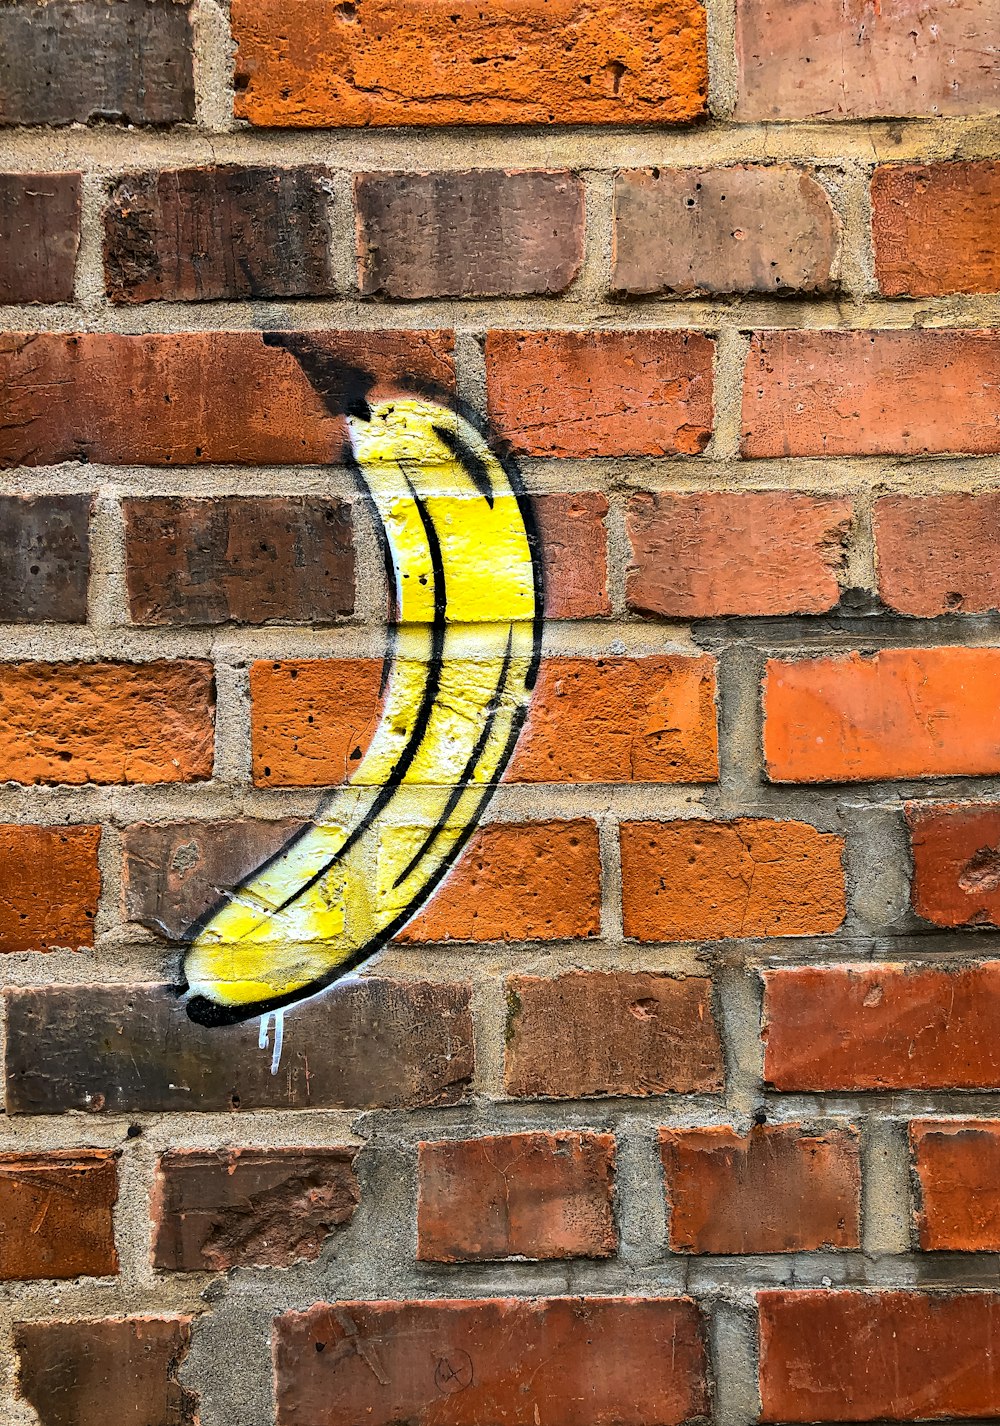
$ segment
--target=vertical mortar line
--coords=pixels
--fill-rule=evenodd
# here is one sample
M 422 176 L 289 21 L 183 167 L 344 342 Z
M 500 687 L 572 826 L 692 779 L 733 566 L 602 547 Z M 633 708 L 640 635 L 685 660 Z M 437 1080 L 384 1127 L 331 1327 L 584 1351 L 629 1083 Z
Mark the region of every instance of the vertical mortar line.
M 618 1123 L 616 1134 L 615 1183 L 615 1205 L 620 1244 L 619 1255 L 630 1268 L 644 1268 L 660 1263 L 668 1255 L 667 1214 L 664 1176 L 658 1146 L 656 1125 L 647 1119 L 631 1118 Z
M 240 657 L 238 653 L 220 654 L 213 649 L 213 657 L 216 697 L 215 759 L 213 782 L 232 785 L 237 792 L 248 791 L 251 781 L 251 738 L 249 670 L 250 656 Z
M 472 1086 L 475 1094 L 490 1099 L 501 1099 L 505 1098 L 504 1079 L 507 1010 L 506 991 L 506 972 L 491 976 L 477 975 L 472 982 L 471 1005 L 475 1059 L 475 1068 Z
M 455 343 L 454 356 L 456 372 L 456 388 L 459 399 L 485 418 L 487 413 L 487 388 L 484 343 L 484 334 L 463 328 L 455 330 Z
M 608 810 L 597 816 L 600 857 L 601 898 L 601 938 L 609 947 L 622 948 L 624 944 L 622 866 L 620 839 L 620 821 L 616 814 Z
M 627 532 L 626 515 L 629 496 L 613 489 L 605 492 L 609 501 L 609 510 L 605 521 L 608 562 L 608 588 L 613 618 L 627 618 L 629 614 L 626 599 L 626 573 L 631 560 L 631 547 Z
M 863 466 L 856 489 L 852 491 L 854 508 L 854 531 L 845 568 L 845 578 L 849 587 L 860 588 L 878 594 L 877 557 L 874 528 L 875 487 Z
M 98 639 L 111 630 L 132 628 L 127 593 L 127 557 L 123 509 L 116 484 L 97 484 L 90 528 L 90 566 L 88 608 L 88 622 Z
M 874 1257 L 909 1253 L 911 1249 L 910 1159 L 906 1123 L 869 1115 L 863 1122 L 861 1148 L 862 1198 L 862 1249 L 868 1255 Z
M 122 867 L 123 851 L 121 831 L 114 823 L 103 822 L 98 854 L 100 889 L 97 914 L 95 918 L 94 933 L 95 949 L 99 947 L 104 936 L 115 934 L 124 919 L 122 900 Z
M 862 160 L 846 159 L 836 165 L 817 165 L 816 176 L 835 197 L 837 208 L 842 220 L 840 279 L 843 289 L 856 304 L 879 295 L 875 274 L 870 183 L 874 165 Z
M 603 170 L 587 169 L 578 173 L 584 184 L 585 217 L 583 262 L 579 275 L 561 300 L 567 309 L 567 320 L 574 320 L 573 303 L 603 304 L 607 302 L 611 283 L 613 238 L 613 217 L 615 173 L 613 169 Z
M 726 1074 L 725 1103 L 727 1110 L 739 1121 L 736 1127 L 746 1130 L 762 1099 L 764 1070 L 762 1033 L 763 1017 L 763 985 L 757 969 L 744 954 L 737 963 L 717 968 L 713 979 Z
M 738 91 L 738 67 L 736 49 L 736 0 L 706 0 L 709 76 L 708 93 L 710 112 L 715 119 L 730 119 L 735 109 Z
M 233 116 L 235 54 L 236 48 L 231 36 L 229 0 L 194 0 L 194 70 L 196 101 L 196 125 L 204 131 L 226 133 L 238 128 Z
M 735 460 L 739 459 L 744 375 L 750 344 L 750 336 L 729 325 L 722 325 L 717 332 L 714 365 L 714 432 L 706 454 L 713 460 Z M 737 477 L 741 468 L 737 466 L 733 472 Z
M 387 615 L 387 591 L 382 552 L 376 527 L 376 519 L 370 501 L 359 493 L 351 500 L 353 535 L 355 558 L 355 598 L 354 621 L 366 627 L 377 628 L 385 624 Z
M 331 181 L 328 204 L 331 250 L 331 264 L 335 290 L 338 296 L 350 302 L 370 303 L 370 299 L 361 298 L 359 288 L 357 233 L 353 189 L 355 174 L 352 170 L 331 167 Z
M 717 1426 L 745 1426 L 759 1420 L 762 1411 L 759 1387 L 759 1353 L 755 1292 L 740 1291 L 740 1302 L 717 1300 L 711 1309 L 709 1329 L 709 1343 L 714 1389 L 714 1420 Z
M 718 690 L 719 757 L 720 765 L 718 791 L 720 810 L 729 815 L 743 813 L 758 800 L 760 787 L 766 780 L 763 758 L 763 716 L 761 702 L 761 685 L 766 655 L 750 645 L 729 644 L 716 650 Z
M 76 305 L 91 319 L 82 321 L 81 326 L 93 325 L 94 320 L 107 311 L 104 286 L 103 253 L 103 211 L 106 201 L 106 189 L 109 181 L 108 176 L 99 170 L 84 167 L 81 186 L 81 227 L 74 288 Z

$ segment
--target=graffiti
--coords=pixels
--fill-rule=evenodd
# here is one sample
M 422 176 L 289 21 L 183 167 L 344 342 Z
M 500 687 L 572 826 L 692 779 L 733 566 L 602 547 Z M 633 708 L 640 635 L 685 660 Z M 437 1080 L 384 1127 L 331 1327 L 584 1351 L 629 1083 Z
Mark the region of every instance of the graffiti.
M 358 370 L 335 367 L 303 337 L 285 333 L 272 339 L 291 350 L 320 394 L 347 422 L 349 459 L 378 519 L 391 603 L 378 726 L 348 783 L 331 791 L 310 823 L 191 927 L 184 965 L 188 1015 L 203 1025 L 221 1025 L 261 1016 L 260 1044 L 267 1047 L 268 1017 L 274 1012 L 274 1067 L 280 1061 L 283 1008 L 321 991 L 371 958 L 427 902 L 465 846 L 513 752 L 536 678 L 541 632 L 541 572 L 531 508 L 514 463 L 494 449 L 474 417 L 451 401 L 419 391 L 371 401 L 373 378 Z

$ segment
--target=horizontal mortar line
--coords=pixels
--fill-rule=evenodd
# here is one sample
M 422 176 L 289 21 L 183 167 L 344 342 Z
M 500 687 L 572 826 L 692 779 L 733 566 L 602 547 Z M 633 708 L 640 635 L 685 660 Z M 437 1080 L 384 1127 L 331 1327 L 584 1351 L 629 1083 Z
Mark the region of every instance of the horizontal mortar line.
M 740 617 L 691 621 L 691 638 L 707 652 L 718 653 L 730 648 L 753 649 L 763 657 L 810 659 L 826 653 L 839 654 L 859 648 L 875 650 L 912 646 L 926 648 L 938 645 L 971 648 L 991 648 L 1000 643 L 1000 614 L 947 614 L 924 618 L 896 614 L 888 612 L 857 615 L 836 612 L 814 616 Z
M 345 1146 L 360 1147 L 366 1142 L 352 1131 L 357 1111 L 292 1109 L 266 1115 L 266 1122 L 257 1124 L 258 1114 L 218 1113 L 212 1116 L 179 1112 L 106 1115 L 17 1116 L 16 1125 L 0 1119 L 0 1153 L 44 1153 L 62 1149 L 107 1148 L 126 1148 L 134 1142 L 126 1137 L 129 1125 L 139 1119 L 143 1129 L 142 1140 L 148 1151 L 158 1153 L 176 1148 L 202 1148 L 215 1151 L 224 1143 L 225 1147 L 297 1147 L 297 1136 L 304 1136 L 303 1147 Z

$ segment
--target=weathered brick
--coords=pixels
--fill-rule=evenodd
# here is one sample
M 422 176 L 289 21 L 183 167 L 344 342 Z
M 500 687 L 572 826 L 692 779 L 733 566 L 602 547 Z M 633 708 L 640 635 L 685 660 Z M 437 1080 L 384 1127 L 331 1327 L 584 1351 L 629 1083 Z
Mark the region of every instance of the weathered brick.
M 759 1293 L 762 1419 L 768 1422 L 906 1421 L 942 1417 L 980 1418 L 1000 1415 L 1000 1371 L 996 1366 L 995 1340 L 1000 1294 L 984 1292 L 930 1293 L 903 1291 L 775 1291 Z
M 886 649 L 871 655 L 859 654 L 799 661 L 769 660 L 764 681 L 764 749 L 769 779 L 779 782 L 829 782 L 936 776 L 985 775 L 1000 772 L 1000 744 L 997 740 L 993 712 L 1000 700 L 1000 649 L 951 647 L 924 649 Z
M 0 826 L 0 952 L 45 951 L 60 947 L 77 949 L 94 945 L 94 925 L 101 885 L 98 855 L 101 827 L 76 825 L 57 827 L 13 824 Z
M 753 337 L 744 379 L 742 454 L 747 457 L 874 455 L 916 455 L 950 451 L 973 454 L 997 453 L 1000 443 L 1000 331 L 790 331 L 759 333 Z
M 911 894 L 913 908 L 919 916 L 939 926 L 1000 926 L 1000 805 L 993 803 L 908 803 L 905 810 L 911 840 L 914 873 Z
M 0 779 L 26 783 L 145 783 L 190 781 L 211 777 L 214 757 L 214 684 L 211 664 L 200 660 L 142 663 L 0 663 Z
M 332 497 L 224 497 L 200 500 L 165 496 L 125 500 L 126 572 L 131 619 L 137 624 L 152 625 L 288 622 L 316 624 L 329 623 L 354 611 L 355 563 L 350 505 Z
M 105 209 L 103 252 L 106 289 L 112 301 L 136 303 L 160 299 L 188 301 L 269 297 L 327 296 L 335 292 L 328 211 L 331 176 L 321 167 L 273 168 L 231 165 L 130 174 L 112 184 Z
M 607 532 L 604 523 L 609 507 L 607 497 L 599 492 L 582 492 L 571 494 L 536 495 L 532 501 L 542 546 L 545 612 L 550 619 L 572 619 L 597 617 L 612 613 L 608 582 Z
M 922 1251 L 1000 1252 L 1000 1122 L 993 1120 L 954 1119 L 917 1121 L 910 1124 L 910 1144 L 913 1168 L 919 1188 L 916 1221 Z
M 5 553 L 0 568 L 0 623 L 85 623 L 87 619 L 87 596 L 90 567 L 90 519 L 93 507 L 93 496 L 79 495 L 0 496 L 0 545 Z
M 490 331 L 485 341 L 489 415 L 503 436 L 523 455 L 567 457 L 699 454 L 710 440 L 713 417 L 713 340 L 699 333 L 642 330 L 638 331 L 532 332 Z
M 741 120 L 852 119 L 920 115 L 962 115 L 996 111 L 1000 69 L 1000 51 L 997 46 L 993 0 L 899 0 L 873 5 L 866 0 L 845 0 L 833 6 L 826 0 L 799 0 L 790 5 L 780 0 L 737 0 L 737 57 L 739 72 L 736 117 Z
M 993 961 L 955 970 L 893 964 L 787 968 L 765 972 L 765 1079 L 780 1090 L 810 1091 L 902 1089 L 993 1089 L 1000 1086 L 1000 962 Z
M 844 839 L 799 822 L 741 818 L 726 823 L 692 819 L 669 822 L 634 822 L 621 824 L 622 896 L 625 935 L 643 941 L 711 940 L 739 937 L 816 935 L 837 930 L 845 914 Z
M 73 1109 L 111 1113 L 275 1108 L 398 1107 L 453 1103 L 463 1098 L 475 1067 L 468 986 L 368 979 L 346 983 L 287 1012 L 280 1073 L 270 1074 L 271 1054 L 258 1047 L 259 1020 L 226 1027 L 205 1027 L 191 1022 L 175 987 L 168 985 L 106 985 L 12 988 L 7 991 L 7 1106 L 10 1113 L 58 1113 Z
M 706 22 L 703 7 L 692 0 L 611 0 L 598 12 L 577 0 L 508 0 L 486 7 L 468 0 L 358 0 L 346 6 L 337 1 L 235 0 L 232 17 L 237 48 L 235 116 L 265 127 L 586 123 L 638 124 L 687 122 L 704 114 L 707 94 Z
M 118 1260 L 115 1247 L 113 1213 L 118 1191 L 115 1153 L 107 1150 L 78 1150 L 41 1153 L 0 1154 L 0 1280 L 65 1279 L 87 1276 L 96 1277 L 118 1274 Z
M 993 292 L 1000 289 L 1000 247 L 995 240 L 1000 218 L 1000 161 L 931 163 L 887 165 L 876 168 L 871 184 L 876 274 L 881 291 L 889 296 L 908 295 L 915 297 L 959 293 Z M 963 78 L 967 72 L 964 65 L 958 74 Z M 940 241 L 946 231 L 947 242 Z
M 619 173 L 615 184 L 613 287 L 632 296 L 666 293 L 681 295 L 794 292 L 827 293 L 835 286 L 833 272 L 838 252 L 840 224 L 826 191 L 807 171 L 785 165 L 764 166 L 743 164 L 724 168 L 657 168 Z
M 855 1249 L 860 1246 L 860 1160 L 858 1135 L 851 1129 L 831 1128 L 810 1132 L 797 1124 L 755 1126 L 745 1136 L 726 1126 L 660 1130 L 659 1143 L 666 1178 L 670 1247 L 674 1252 L 728 1254 L 816 1251 L 826 1248 Z
M 507 980 L 507 1038 L 505 1089 L 513 1097 L 579 1098 L 605 1095 L 644 1096 L 668 1093 L 715 1093 L 723 1087 L 723 1065 L 720 1043 L 711 1007 L 711 981 L 698 977 L 674 978 L 666 974 L 580 971 L 554 978 L 520 975 Z
M 640 492 L 631 498 L 627 512 L 627 529 L 633 560 L 627 570 L 626 593 L 629 607 L 639 613 L 682 619 L 738 615 L 774 615 L 824 612 L 837 605 L 853 511 L 850 500 L 771 491 L 748 493 L 709 493 L 689 495 Z
M 399 935 L 404 942 L 576 939 L 600 934 L 600 855 L 596 823 L 585 819 L 509 824 L 505 823 L 479 828 L 434 898 Z
M 360 1196 L 353 1166 L 355 1148 L 294 1148 L 179 1150 L 165 1152 L 158 1160 L 151 1212 L 154 1229 L 152 1260 L 155 1268 L 184 1271 L 225 1271 L 238 1266 L 286 1267 L 300 1260 L 316 1260 L 328 1236 L 350 1221 Z
M 151 1426 L 198 1426 L 198 1395 L 180 1383 L 178 1373 L 190 1345 L 191 1317 L 178 1317 L 18 1321 L 14 1328 L 14 1343 L 19 1358 L 18 1389 L 38 1414 L 40 1426 L 86 1426 L 100 1422 L 133 1423 Z
M 369 369 L 388 390 L 421 377 L 448 388 L 454 383 L 450 332 L 315 332 L 301 333 L 224 331 L 145 335 L 40 333 L 0 335 L 0 465 L 42 465 L 68 460 L 109 464 L 176 465 L 227 462 L 253 464 L 339 462 L 346 432 L 342 421 L 331 414 L 291 351 L 306 350 L 331 371 L 340 362 Z
M 77 172 L 58 173 L 0 173 L 0 303 L 55 303 L 72 301 L 80 236 L 81 202 L 81 174 Z M 0 46 L 0 67 L 4 63 Z
M 487 1261 L 518 1257 L 538 1260 L 580 1257 L 603 1258 L 615 1254 L 617 1239 L 612 1208 L 614 1137 L 608 1134 L 570 1133 L 528 1133 L 419 1144 L 418 1258 L 424 1261 L 449 1262 Z
M 715 780 L 718 770 L 714 661 L 707 657 L 659 656 L 642 659 L 614 658 L 588 659 L 552 658 L 543 661 L 528 717 L 506 780 L 518 782 L 694 782 Z M 339 783 L 356 768 L 377 725 L 382 664 L 375 660 L 290 660 L 255 662 L 250 671 L 254 781 L 261 786 L 325 786 Z
M 904 614 L 928 618 L 949 613 L 984 613 L 1000 609 L 1000 569 L 994 556 L 1000 536 L 1000 495 L 992 492 L 908 496 L 888 496 L 876 501 L 873 517 L 880 598 L 891 608 Z
M 584 189 L 580 177 L 564 171 L 525 171 L 476 170 L 438 173 L 372 173 L 356 175 L 354 185 L 357 226 L 358 282 L 362 294 L 401 298 L 551 295 L 565 291 L 580 272 L 584 251 Z
M 404 1421 L 413 1426 L 532 1426 L 557 1419 L 561 1426 L 671 1426 L 707 1412 L 706 1360 L 699 1309 L 687 1298 L 561 1298 L 335 1303 L 279 1316 L 274 1324 L 277 1426 L 332 1426 L 347 1419 L 385 1426 Z M 369 1368 L 374 1355 L 379 1371 Z
M 173 0 L 114 0 L 10 0 L 0 7 L 0 124 L 57 125 L 111 120 L 136 125 L 160 125 L 195 119 L 191 7 Z

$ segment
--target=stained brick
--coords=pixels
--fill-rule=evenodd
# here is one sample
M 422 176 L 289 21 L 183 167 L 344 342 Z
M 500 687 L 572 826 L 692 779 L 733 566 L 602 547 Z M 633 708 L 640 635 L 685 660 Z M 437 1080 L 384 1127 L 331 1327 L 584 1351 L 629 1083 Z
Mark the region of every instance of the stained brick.
M 355 566 L 350 505 L 331 497 L 226 497 L 192 500 L 176 496 L 125 500 L 126 570 L 131 617 L 134 623 L 152 625 L 285 622 L 327 624 L 354 611 Z
M 926 920 L 941 926 L 1000 926 L 1000 805 L 989 803 L 911 803 L 906 805 L 906 818 L 911 838 L 914 871 L 911 896 L 914 911 Z
M 0 173 L 0 303 L 56 303 L 72 301 L 80 236 L 81 202 L 81 174 L 77 172 L 58 173 Z
M 93 504 L 91 495 L 0 496 L 0 543 L 5 555 L 0 567 L 0 623 L 85 623 L 87 619 L 87 596 L 90 567 L 89 527 Z
M 368 979 L 347 983 L 295 1008 L 286 1025 L 280 1073 L 271 1075 L 271 1054 L 258 1047 L 259 1020 L 228 1027 L 205 1027 L 191 1022 L 175 987 L 168 985 L 110 985 L 16 988 L 7 990 L 7 1105 L 10 1113 L 59 1113 L 77 1109 L 97 1113 L 220 1111 L 243 1109 L 397 1107 L 454 1103 L 464 1096 L 474 1065 L 468 986 Z
M 699 977 L 673 978 L 665 974 L 577 971 L 555 978 L 520 975 L 507 979 L 507 1039 L 505 1089 L 513 1097 L 579 1098 L 606 1095 L 644 1096 L 668 1093 L 716 1092 L 722 1087 L 723 1067 L 720 1043 L 710 1004 L 711 982 Z
M 486 7 L 463 0 L 355 0 L 346 8 L 336 0 L 314 0 L 289 7 L 285 0 L 235 0 L 232 26 L 237 45 L 235 116 L 265 127 L 586 123 L 638 124 L 687 122 L 704 114 L 707 92 L 706 22 L 703 7 L 692 0 L 611 0 L 598 12 L 577 0 L 529 0 Z
M 954 1119 L 918 1121 L 910 1124 L 910 1145 L 914 1171 L 919 1188 L 916 1217 L 920 1246 L 923 1251 L 1000 1252 L 1000 1122 L 993 1120 Z
M 713 417 L 713 340 L 698 333 L 644 330 L 640 331 L 535 332 L 491 331 L 486 338 L 487 395 L 490 418 L 516 450 L 528 455 L 570 457 L 699 454 L 710 439 Z
M 681 295 L 795 292 L 826 293 L 833 289 L 840 225 L 826 191 L 807 171 L 788 166 L 735 165 L 727 168 L 675 169 L 661 167 L 621 173 L 616 178 L 614 230 L 613 287 L 632 296 L 667 293 Z
M 1000 1086 L 1000 962 L 991 961 L 952 970 L 894 964 L 789 968 L 765 972 L 765 1078 L 778 1089 L 790 1091 L 969 1089 L 993 1089 Z
M 325 296 L 334 292 L 328 212 L 331 177 L 323 167 L 275 168 L 229 165 L 131 174 L 113 183 L 104 212 L 104 264 L 107 294 L 116 302 L 145 302 L 159 299 L 180 301 L 272 297 Z
M 995 240 L 1000 217 L 1000 163 L 989 161 L 930 164 L 885 165 L 876 169 L 872 181 L 873 227 L 876 273 L 881 291 L 889 296 L 908 295 L 916 297 L 957 293 L 995 292 L 1000 289 L 1000 247 Z M 941 233 L 947 232 L 947 242 L 941 242 Z
M 0 124 L 59 125 L 109 120 L 138 125 L 160 125 L 195 119 L 192 16 L 188 5 L 168 0 L 73 0 L 9 0 L 0 9 Z
M 97 1277 L 118 1274 L 118 1260 L 115 1248 L 113 1214 L 118 1192 L 115 1153 L 105 1150 L 80 1150 L 40 1153 L 0 1154 L 0 1280 L 37 1279 L 66 1279 L 87 1276 Z
M 743 818 L 724 823 L 693 819 L 665 822 L 630 822 L 621 825 L 623 919 L 625 935 L 643 941 L 709 940 L 738 937 L 816 935 L 837 930 L 845 915 L 844 839 L 799 822 Z
M 583 492 L 571 494 L 536 495 L 532 502 L 541 540 L 544 575 L 545 612 L 550 619 L 581 619 L 611 614 L 611 602 L 608 584 L 607 532 L 604 523 L 609 507 L 607 497 L 599 492 Z
M 305 1312 L 288 1312 L 275 1320 L 277 1426 L 332 1426 L 347 1419 L 385 1426 L 404 1421 L 415 1426 L 474 1426 L 487 1420 L 499 1426 L 537 1426 L 537 1422 L 558 1420 L 562 1426 L 671 1426 L 707 1412 L 706 1363 L 700 1313 L 690 1299 L 573 1298 L 321 1303 Z M 378 1373 L 368 1365 L 377 1351 Z
M 551 295 L 565 291 L 579 273 L 584 253 L 584 191 L 581 179 L 565 171 L 472 171 L 439 173 L 373 173 L 356 175 L 354 187 L 357 222 L 358 282 L 362 294 L 401 298 Z
M 796 1124 L 754 1126 L 745 1136 L 726 1126 L 660 1130 L 659 1143 L 666 1178 L 670 1246 L 673 1252 L 720 1254 L 793 1252 L 860 1247 L 860 1158 L 857 1132 L 841 1128 L 827 1128 L 811 1132 Z
M 539 1260 L 580 1257 L 601 1258 L 613 1255 L 618 1245 L 612 1210 L 613 1135 L 560 1132 L 517 1134 L 419 1144 L 418 1257 L 424 1261 L 449 1262 L 486 1261 L 517 1257 Z
M 297 1261 L 317 1259 L 327 1238 L 350 1221 L 360 1196 L 353 1166 L 355 1148 L 292 1148 L 261 1149 L 175 1150 L 159 1157 L 152 1207 L 154 1234 L 152 1261 L 156 1268 L 185 1271 L 225 1271 L 238 1266 L 286 1267 Z
M 98 855 L 101 830 L 98 826 L 75 826 L 52 827 L 23 824 L 0 825 L 0 952 L 45 951 L 59 947 L 80 948 L 94 945 L 94 925 L 101 885 Z
M 930 617 L 952 613 L 984 613 L 1000 609 L 1000 568 L 994 555 L 1000 535 L 1000 495 L 991 492 L 917 496 L 888 496 L 876 501 L 873 518 L 880 599 L 891 608 L 903 614 Z
M 631 498 L 627 512 L 627 530 L 633 557 L 627 570 L 626 593 L 629 607 L 637 612 L 678 619 L 706 618 L 730 615 L 772 615 L 822 613 L 837 605 L 853 513 L 850 500 L 775 492 L 687 494 L 641 492 Z

